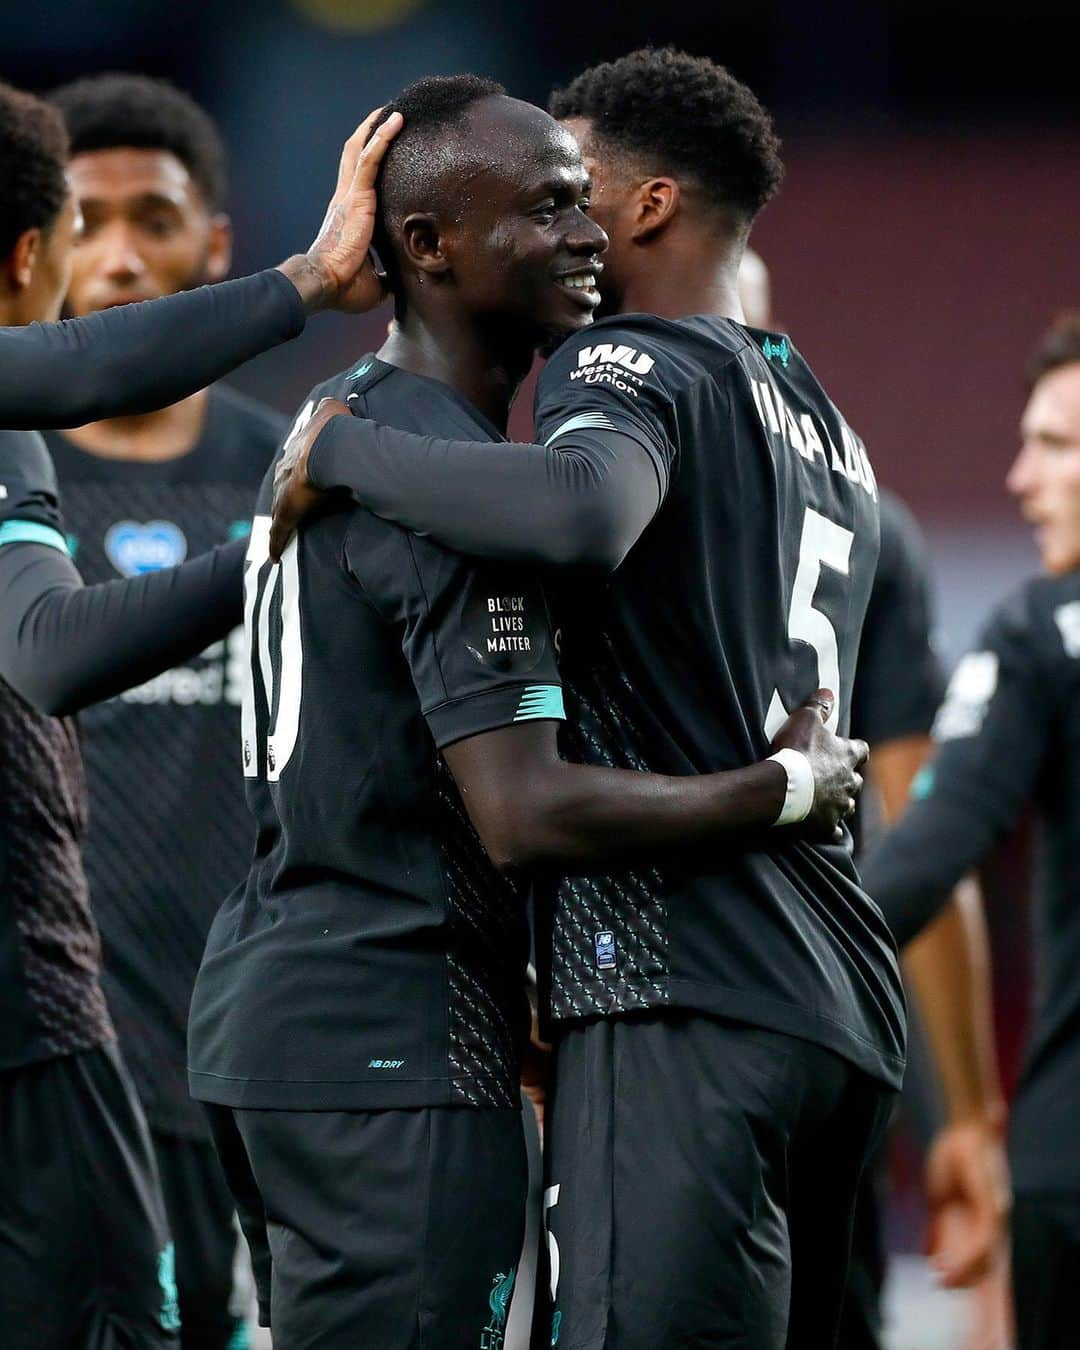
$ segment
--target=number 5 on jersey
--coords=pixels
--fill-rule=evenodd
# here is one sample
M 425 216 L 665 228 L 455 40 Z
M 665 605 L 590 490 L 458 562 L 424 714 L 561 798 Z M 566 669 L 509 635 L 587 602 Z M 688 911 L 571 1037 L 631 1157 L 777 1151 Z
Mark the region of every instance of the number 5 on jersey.
M 297 738 L 302 688 L 302 650 L 299 603 L 299 568 L 296 536 L 288 544 L 278 565 L 269 564 L 270 516 L 256 516 L 253 522 L 245 563 L 244 586 L 244 627 L 247 656 L 241 711 L 242 756 L 244 777 L 257 777 L 264 771 L 268 782 L 278 781 L 294 750 Z M 268 714 L 264 763 L 260 763 L 257 709 L 257 692 Z
M 790 641 L 809 644 L 816 651 L 818 668 L 817 687 L 829 688 L 834 694 L 833 708 L 826 722 L 830 730 L 835 731 L 840 717 L 841 703 L 841 679 L 836 629 L 824 611 L 815 607 L 814 601 L 823 564 L 845 576 L 849 575 L 849 563 L 854 533 L 808 507 L 805 512 L 799 547 L 799 555 L 789 611 L 787 632 Z M 789 714 L 778 689 L 774 689 L 764 724 L 765 736 L 771 742 Z M 810 689 L 802 692 L 799 702 L 814 691 Z

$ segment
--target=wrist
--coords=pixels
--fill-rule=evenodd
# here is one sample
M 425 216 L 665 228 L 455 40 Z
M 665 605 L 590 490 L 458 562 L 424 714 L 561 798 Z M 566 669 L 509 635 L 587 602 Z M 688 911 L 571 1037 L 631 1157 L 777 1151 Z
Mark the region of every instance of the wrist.
M 815 788 L 813 771 L 808 759 L 802 752 L 789 748 L 783 748 L 767 758 L 783 767 L 786 778 L 785 796 L 778 814 L 773 822 L 773 826 L 783 826 L 801 823 L 809 814 L 813 805 Z
M 332 303 L 335 296 L 335 289 L 325 272 L 314 263 L 309 254 L 297 254 L 289 258 L 279 265 L 278 269 L 290 280 L 298 292 L 306 310 L 310 313 L 326 308 Z
M 961 1107 L 949 1109 L 947 1128 L 969 1128 L 978 1129 L 999 1137 L 1004 1135 L 1007 1123 L 1007 1109 L 1003 1100 L 998 1099 L 989 1102 L 981 1100 Z

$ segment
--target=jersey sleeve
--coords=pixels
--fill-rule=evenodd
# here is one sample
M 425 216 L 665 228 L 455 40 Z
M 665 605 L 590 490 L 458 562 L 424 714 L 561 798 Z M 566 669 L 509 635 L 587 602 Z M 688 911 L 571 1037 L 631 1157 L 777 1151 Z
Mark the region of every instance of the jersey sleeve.
M 307 318 L 299 293 L 286 276 L 274 268 L 253 275 L 138 304 L 126 305 L 60 323 L 34 324 L 21 328 L 0 328 L 0 426 L 11 428 L 67 427 L 163 407 L 204 388 L 250 358 L 299 334 Z
M 35 432 L 0 431 L 0 544 L 23 542 L 44 543 L 64 553 L 68 552 L 60 507 L 58 486 L 54 467 L 44 440 Z
M 1014 597 L 995 614 L 976 647 L 959 662 L 932 730 L 937 751 L 912 784 L 913 805 L 872 854 L 863 870 L 864 886 L 880 905 L 899 943 L 909 941 L 936 915 L 963 874 L 984 858 L 995 842 L 1014 825 L 1033 793 L 1040 767 L 1049 750 L 1053 715 L 1053 667 L 1061 644 L 1046 628 L 1025 591 Z
M 881 549 L 862 634 L 852 701 L 851 734 L 876 745 L 893 739 L 929 733 L 945 690 L 944 674 L 932 644 L 930 581 L 924 541 L 911 515 L 894 499 L 882 494 Z
M 661 501 L 666 495 L 676 454 L 677 436 L 673 391 L 679 378 L 672 359 L 649 330 L 630 323 L 604 323 L 568 338 L 548 360 L 538 383 L 534 417 L 537 441 L 548 446 L 556 445 L 561 438 L 583 430 L 615 431 L 633 439 L 647 452 L 656 473 Z
M 465 738 L 522 721 L 565 719 L 555 644 L 543 592 L 531 575 L 497 565 L 484 566 L 362 511 L 357 511 L 346 538 L 347 567 L 380 613 L 400 628 L 403 648 L 428 726 L 439 749 Z

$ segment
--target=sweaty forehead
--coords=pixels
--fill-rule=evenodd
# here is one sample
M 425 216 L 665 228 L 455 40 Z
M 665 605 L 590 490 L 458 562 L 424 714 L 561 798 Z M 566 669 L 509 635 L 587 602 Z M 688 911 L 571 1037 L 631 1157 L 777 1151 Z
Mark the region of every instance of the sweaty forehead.
M 583 174 L 580 150 L 572 135 L 539 107 L 502 95 L 482 100 L 469 110 L 462 127 L 462 148 L 474 171 L 511 185 L 523 186 L 545 175 L 580 178 Z

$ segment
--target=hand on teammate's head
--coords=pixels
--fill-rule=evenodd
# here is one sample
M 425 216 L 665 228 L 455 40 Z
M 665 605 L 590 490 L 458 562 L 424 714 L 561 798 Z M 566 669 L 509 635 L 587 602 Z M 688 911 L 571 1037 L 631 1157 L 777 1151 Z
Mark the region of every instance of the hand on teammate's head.
M 359 314 L 377 306 L 385 297 L 385 290 L 369 254 L 376 222 L 375 180 L 386 149 L 403 125 L 401 114 L 394 112 L 373 133 L 371 129 L 381 113 L 381 108 L 370 113 L 345 144 L 340 161 L 337 185 L 316 238 L 305 254 L 289 260 L 281 267 L 298 288 L 309 310 L 332 308 Z

